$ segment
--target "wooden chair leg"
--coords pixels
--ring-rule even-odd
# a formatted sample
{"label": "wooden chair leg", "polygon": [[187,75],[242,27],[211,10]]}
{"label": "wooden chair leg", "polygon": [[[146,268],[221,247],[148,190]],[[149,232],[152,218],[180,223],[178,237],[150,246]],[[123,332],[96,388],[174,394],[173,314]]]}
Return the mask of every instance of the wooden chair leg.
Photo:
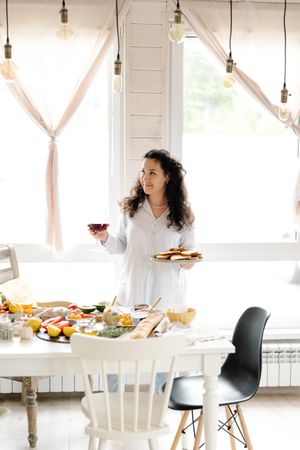
{"label": "wooden chair leg", "polygon": [[230,428],[229,432],[230,432],[229,438],[230,436],[230,442],[231,450],[236,450],[236,445],[234,435],[234,427],[233,429],[234,422],[231,418],[232,415],[230,410],[228,406],[225,406],[225,411],[226,415],[227,423]]}
{"label": "wooden chair leg", "polygon": [[201,408],[200,415],[198,420],[198,424],[195,439],[194,443],[193,450],[198,450],[199,448],[202,434],[203,426],[203,411]]}
{"label": "wooden chair leg", "polygon": [[252,444],[250,438],[250,437],[246,424],[242,410],[240,406],[236,404],[237,412],[243,433],[244,434],[245,442],[247,446],[248,450],[253,450]]}
{"label": "wooden chair leg", "polygon": [[179,425],[177,430],[171,447],[170,450],[176,450],[178,443],[181,437],[181,433],[187,421],[189,413],[189,411],[184,411]]}

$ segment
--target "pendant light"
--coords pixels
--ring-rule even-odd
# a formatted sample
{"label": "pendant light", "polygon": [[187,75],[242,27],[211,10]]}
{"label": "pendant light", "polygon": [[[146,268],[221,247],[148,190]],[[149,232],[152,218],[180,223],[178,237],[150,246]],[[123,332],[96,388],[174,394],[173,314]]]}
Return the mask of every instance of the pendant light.
{"label": "pendant light", "polygon": [[285,0],[284,3],[283,25],[284,33],[284,78],[283,87],[281,91],[281,103],[279,109],[279,118],[281,121],[285,121],[289,119],[290,114],[287,102],[288,102],[288,95],[289,97],[288,91],[286,87],[286,49],[287,45],[286,28],[286,16],[287,0]]}
{"label": "pendant light", "polygon": [[235,85],[235,80],[233,76],[233,68],[235,64],[232,57],[231,43],[232,37],[232,0],[230,0],[230,22],[229,43],[229,53],[228,57],[226,61],[226,73],[223,82],[223,86],[226,88],[231,88]]}
{"label": "pendant light", "polygon": [[118,93],[122,91],[122,85],[121,66],[122,64],[120,58],[120,44],[119,27],[118,6],[118,0],[116,0],[116,19],[117,39],[117,57],[114,63],[114,74],[112,82],[112,88],[114,93]]}
{"label": "pendant light", "polygon": [[73,37],[74,32],[68,22],[68,10],[65,5],[65,1],[63,0],[62,1],[62,7],[59,13],[61,17],[61,21],[56,32],[56,37],[57,35],[58,39],[63,40],[63,41],[68,40]]}
{"label": "pendant light", "polygon": [[17,67],[13,62],[11,58],[12,58],[12,47],[9,40],[9,35],[8,12],[8,0],[6,0],[6,43],[4,46],[4,57],[5,57],[4,61],[1,65],[0,68],[0,72],[6,83],[11,83],[17,80]]}
{"label": "pendant light", "polygon": [[177,2],[176,9],[174,12],[174,21],[171,26],[169,33],[169,38],[171,42],[178,43],[182,43],[184,40],[185,36],[185,32],[182,23],[181,24],[182,13],[179,0]]}

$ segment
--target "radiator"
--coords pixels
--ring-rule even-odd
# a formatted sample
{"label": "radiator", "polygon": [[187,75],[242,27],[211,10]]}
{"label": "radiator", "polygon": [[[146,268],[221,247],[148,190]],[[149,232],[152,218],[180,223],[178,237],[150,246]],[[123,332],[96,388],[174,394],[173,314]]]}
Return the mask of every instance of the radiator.
{"label": "radiator", "polygon": [[[282,344],[276,343],[263,344],[262,360],[263,364],[260,387],[300,387],[300,343],[286,343]],[[49,392],[57,393],[62,392],[83,392],[83,382],[81,375],[64,375],[50,377],[43,379],[39,382],[38,392],[48,393]],[[0,379],[0,393],[16,393],[21,392],[21,383],[5,379]],[[94,390],[98,390],[100,385],[100,377],[97,375],[93,375],[93,384]]]}
{"label": "radiator", "polygon": [[280,344],[276,343],[271,343],[269,344],[264,344],[263,349],[262,358],[263,366],[260,387],[293,387],[300,386],[300,343],[284,343]]}

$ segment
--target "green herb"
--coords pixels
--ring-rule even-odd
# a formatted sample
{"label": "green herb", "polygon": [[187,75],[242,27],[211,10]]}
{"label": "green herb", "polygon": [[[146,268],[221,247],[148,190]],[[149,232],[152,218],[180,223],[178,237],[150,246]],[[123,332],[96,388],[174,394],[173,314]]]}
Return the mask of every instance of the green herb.
{"label": "green herb", "polygon": [[99,332],[98,336],[111,338],[115,338],[120,336],[125,333],[132,331],[132,327],[127,327],[111,326],[107,326],[103,328],[103,330]]}

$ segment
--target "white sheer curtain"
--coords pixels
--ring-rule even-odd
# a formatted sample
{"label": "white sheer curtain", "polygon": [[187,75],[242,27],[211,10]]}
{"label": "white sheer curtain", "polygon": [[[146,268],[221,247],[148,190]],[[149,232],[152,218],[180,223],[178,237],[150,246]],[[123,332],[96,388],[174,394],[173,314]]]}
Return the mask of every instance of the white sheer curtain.
{"label": "white sheer curtain", "polygon": [[[239,1],[233,0],[232,52],[232,56],[236,64],[234,68],[234,77],[244,88],[274,116],[278,118],[278,109],[280,102],[280,92],[283,86],[284,74],[284,58],[283,1],[275,0]],[[230,20],[229,9],[230,5],[228,0],[181,0],[180,5],[185,17],[199,38],[224,69],[225,76],[225,66],[229,51],[229,30]],[[300,128],[298,123],[300,110],[300,45],[299,34],[300,12],[300,0],[295,0],[287,4],[286,20],[287,42],[287,56],[286,77],[287,89],[291,95],[288,100],[290,112],[290,119],[282,125],[288,127],[300,138]],[[295,198],[295,222],[300,230],[300,181],[296,185]],[[172,7],[176,2],[172,1]]]}
{"label": "white sheer curtain", "polygon": [[[74,36],[72,40],[63,42],[56,39],[55,32],[60,20],[59,11],[60,6],[59,2],[40,4],[29,2],[22,2],[10,5],[10,41],[13,46],[13,60],[19,67],[18,82],[9,85],[10,89],[25,110],[39,127],[49,136],[49,149],[46,178],[46,187],[48,218],[47,223],[47,243],[53,246],[56,251],[62,250],[62,240],[58,187],[58,149],[56,138],[62,131],[76,111],[92,82],[116,34],[115,13],[115,2],[111,0],[90,1],[78,0],[72,2],[68,5],[69,13],[69,22],[74,30]],[[132,0],[119,0],[119,20],[121,25]],[[4,17],[0,17],[2,23],[5,23]],[[3,42],[5,37],[2,32]]]}

